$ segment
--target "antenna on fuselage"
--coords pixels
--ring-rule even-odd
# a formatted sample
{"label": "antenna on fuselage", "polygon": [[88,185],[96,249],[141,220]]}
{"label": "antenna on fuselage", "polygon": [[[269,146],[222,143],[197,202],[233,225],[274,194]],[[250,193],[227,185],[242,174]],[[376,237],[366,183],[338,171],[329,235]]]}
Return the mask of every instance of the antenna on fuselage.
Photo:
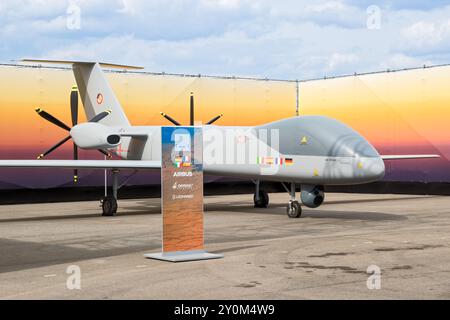
{"label": "antenna on fuselage", "polygon": [[194,99],[193,92],[191,92],[190,95],[190,126],[193,126],[194,124]]}

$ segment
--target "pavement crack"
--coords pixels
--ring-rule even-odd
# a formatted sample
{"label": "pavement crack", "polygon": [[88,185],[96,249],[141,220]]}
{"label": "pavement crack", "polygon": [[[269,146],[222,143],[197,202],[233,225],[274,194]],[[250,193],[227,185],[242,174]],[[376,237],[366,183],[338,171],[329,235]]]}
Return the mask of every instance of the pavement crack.
{"label": "pavement crack", "polygon": [[307,257],[312,258],[324,258],[332,256],[345,256],[354,253],[344,252],[337,252],[335,253],[327,253],[319,255],[310,255]]}
{"label": "pavement crack", "polygon": [[445,247],[442,245],[422,245],[420,246],[409,247],[399,248],[378,248],[374,249],[374,251],[383,252],[397,251],[416,250],[423,250],[436,248]]}

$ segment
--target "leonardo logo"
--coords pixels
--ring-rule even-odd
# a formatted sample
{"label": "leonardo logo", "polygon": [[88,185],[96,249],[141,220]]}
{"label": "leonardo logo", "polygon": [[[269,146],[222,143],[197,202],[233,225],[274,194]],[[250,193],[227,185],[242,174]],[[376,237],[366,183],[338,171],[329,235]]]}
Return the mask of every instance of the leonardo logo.
{"label": "leonardo logo", "polygon": [[192,177],[192,172],[174,172],[173,177]]}
{"label": "leonardo logo", "polygon": [[96,101],[97,99],[97,104],[99,104],[99,105],[103,103],[103,96],[100,92],[97,96]]}
{"label": "leonardo logo", "polygon": [[182,189],[186,190],[189,189],[193,189],[193,185],[192,183],[190,184],[183,184],[175,182],[173,186],[171,187],[174,189]]}

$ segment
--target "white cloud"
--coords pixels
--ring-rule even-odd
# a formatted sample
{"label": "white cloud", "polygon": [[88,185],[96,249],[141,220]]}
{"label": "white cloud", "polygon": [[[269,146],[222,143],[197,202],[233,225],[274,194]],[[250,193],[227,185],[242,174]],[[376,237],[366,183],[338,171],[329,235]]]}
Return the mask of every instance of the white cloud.
{"label": "white cloud", "polygon": [[239,7],[241,3],[241,1],[239,0],[202,0],[201,3],[206,6],[219,7],[235,9]]}
{"label": "white cloud", "polygon": [[350,65],[354,63],[358,60],[358,56],[352,53],[345,53],[347,54],[339,53],[333,53],[329,59],[328,64],[327,70],[330,71],[334,71],[338,68],[341,68],[342,66],[346,66]]}
{"label": "white cloud", "polygon": [[404,54],[396,53],[398,54],[393,54],[387,57],[387,59],[380,64],[381,69],[384,70],[391,69],[389,70],[397,69],[410,68],[419,67],[424,65],[428,66],[432,65],[432,61],[425,59],[412,57]]}
{"label": "white cloud", "polygon": [[81,30],[69,30],[66,26],[68,1],[52,0],[0,0],[0,40],[3,44],[0,51],[0,59],[4,61],[25,57],[102,60],[113,62],[142,65],[153,71],[234,75],[252,75],[266,77],[298,79],[377,70],[387,68],[413,67],[417,65],[450,62],[450,7],[439,1],[423,5],[417,1],[405,2],[380,1],[381,15],[381,29],[369,31],[366,26],[367,16],[366,9],[373,1],[360,0],[318,0],[313,2],[305,0],[264,1],[242,0],[115,0],[70,0],[81,8]]}
{"label": "white cloud", "polygon": [[421,51],[428,51],[434,49],[438,47],[444,43],[449,44],[450,42],[450,18],[449,20],[436,22],[420,21],[413,24],[409,26],[402,31],[402,35],[404,36],[405,44],[404,42],[405,47]]}

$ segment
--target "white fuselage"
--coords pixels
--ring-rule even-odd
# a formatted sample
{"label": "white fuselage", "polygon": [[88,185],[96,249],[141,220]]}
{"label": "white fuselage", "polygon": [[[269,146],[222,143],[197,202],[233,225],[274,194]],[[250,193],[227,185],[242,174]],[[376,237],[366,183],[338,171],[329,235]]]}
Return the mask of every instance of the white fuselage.
{"label": "white fuselage", "polygon": [[[203,126],[203,167],[206,174],[247,178],[251,179],[302,183],[322,185],[340,185],[366,183],[381,179],[384,175],[384,162],[380,157],[348,156],[321,156],[294,154],[281,154],[277,149],[258,138],[255,127]],[[123,159],[130,160],[144,160],[161,161],[161,126],[132,126],[123,128],[117,127],[112,129],[119,133],[146,135],[146,138],[133,138],[124,136],[119,147],[110,150]],[[257,163],[261,159],[272,159],[271,163]],[[257,148],[252,147],[252,141],[257,141]],[[283,140],[279,140],[279,145],[284,144]],[[275,163],[282,162],[278,159],[283,159],[283,163]]]}

